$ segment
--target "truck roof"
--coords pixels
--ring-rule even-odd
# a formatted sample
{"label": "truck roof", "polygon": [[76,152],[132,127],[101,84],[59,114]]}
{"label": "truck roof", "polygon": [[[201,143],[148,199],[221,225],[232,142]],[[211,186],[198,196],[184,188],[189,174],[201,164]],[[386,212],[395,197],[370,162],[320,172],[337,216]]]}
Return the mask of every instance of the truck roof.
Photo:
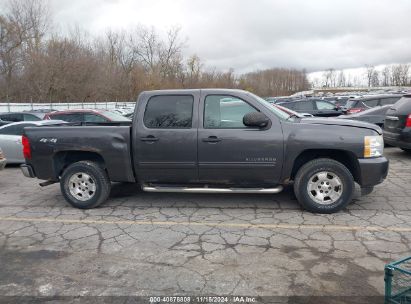
{"label": "truck roof", "polygon": [[202,88],[200,89],[177,89],[161,90],[157,90],[143,91],[142,94],[146,94],[151,95],[155,94],[156,95],[179,94],[185,94],[198,92],[213,93],[219,93],[219,92],[227,94],[228,93],[248,93],[247,91],[239,89],[234,89],[214,88]]}

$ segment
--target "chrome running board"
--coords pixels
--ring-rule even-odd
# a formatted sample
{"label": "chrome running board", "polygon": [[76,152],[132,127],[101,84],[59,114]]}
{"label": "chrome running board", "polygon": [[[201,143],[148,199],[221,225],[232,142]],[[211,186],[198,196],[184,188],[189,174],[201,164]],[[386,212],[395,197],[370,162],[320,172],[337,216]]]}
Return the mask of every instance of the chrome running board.
{"label": "chrome running board", "polygon": [[155,186],[151,186],[143,185],[142,189],[146,192],[163,192],[186,193],[227,193],[260,194],[273,194],[281,192],[283,189],[282,185],[275,188],[220,188],[198,187],[185,187]]}

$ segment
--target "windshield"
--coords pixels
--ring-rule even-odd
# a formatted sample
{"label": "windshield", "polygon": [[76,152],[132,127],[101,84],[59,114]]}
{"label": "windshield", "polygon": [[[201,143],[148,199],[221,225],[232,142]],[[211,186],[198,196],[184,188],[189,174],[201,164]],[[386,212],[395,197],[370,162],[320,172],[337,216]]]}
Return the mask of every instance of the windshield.
{"label": "windshield", "polygon": [[264,106],[269,110],[272,112],[281,119],[284,120],[286,120],[295,115],[295,116],[300,117],[300,115],[291,110],[288,112],[292,112],[292,115],[291,115],[284,111],[278,108],[274,105],[260,97],[252,93],[249,93],[250,95],[256,99]]}
{"label": "windshield", "polygon": [[112,121],[129,121],[131,120],[125,117],[120,114],[114,112],[108,111],[104,111],[101,113]]}

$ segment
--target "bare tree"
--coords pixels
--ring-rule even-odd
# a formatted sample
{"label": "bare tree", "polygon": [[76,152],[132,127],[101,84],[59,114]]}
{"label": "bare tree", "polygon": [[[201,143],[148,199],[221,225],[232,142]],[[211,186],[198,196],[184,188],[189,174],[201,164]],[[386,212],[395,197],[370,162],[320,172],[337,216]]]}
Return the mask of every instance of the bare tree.
{"label": "bare tree", "polygon": [[338,74],[337,86],[340,87],[345,87],[346,85],[346,79],[345,74],[343,70],[340,70],[340,72]]}
{"label": "bare tree", "polygon": [[382,85],[385,86],[389,86],[390,84],[390,79],[391,77],[390,72],[391,74],[390,68],[389,66],[385,66],[382,71]]}
{"label": "bare tree", "polygon": [[368,87],[370,87],[372,86],[372,82],[373,74],[375,70],[375,67],[372,65],[367,65],[369,64],[365,65],[365,72],[368,85]]}
{"label": "bare tree", "polygon": [[374,70],[372,74],[371,82],[371,86],[374,87],[378,87],[380,83],[379,76],[379,72],[376,70]]}

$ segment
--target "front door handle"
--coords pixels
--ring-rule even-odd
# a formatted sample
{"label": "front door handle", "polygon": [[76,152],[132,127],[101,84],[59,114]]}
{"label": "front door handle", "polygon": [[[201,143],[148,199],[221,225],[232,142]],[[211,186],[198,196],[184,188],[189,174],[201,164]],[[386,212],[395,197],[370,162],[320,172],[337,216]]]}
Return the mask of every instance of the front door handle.
{"label": "front door handle", "polygon": [[216,143],[221,141],[222,140],[215,136],[210,136],[207,138],[203,138],[202,141],[205,142],[212,143]]}
{"label": "front door handle", "polygon": [[155,142],[159,140],[160,139],[153,136],[154,135],[150,135],[146,137],[141,137],[140,140],[144,142]]}

